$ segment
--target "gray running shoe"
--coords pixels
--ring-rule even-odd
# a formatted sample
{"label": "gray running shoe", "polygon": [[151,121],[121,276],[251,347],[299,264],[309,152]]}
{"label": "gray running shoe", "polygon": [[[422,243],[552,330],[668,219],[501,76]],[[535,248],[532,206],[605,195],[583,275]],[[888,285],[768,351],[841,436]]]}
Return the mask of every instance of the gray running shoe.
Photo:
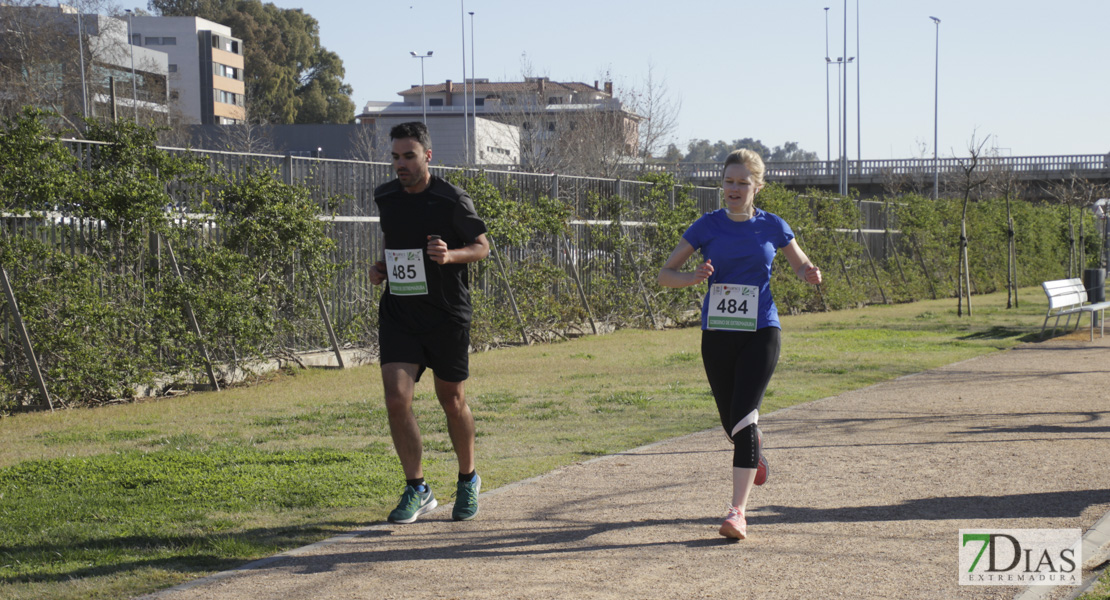
{"label": "gray running shoe", "polygon": [[415,522],[418,517],[434,509],[438,504],[429,486],[425,485],[426,491],[422,493],[412,486],[406,485],[405,489],[396,508],[389,514],[388,519],[391,523],[406,524]]}
{"label": "gray running shoe", "polygon": [[467,482],[459,481],[457,488],[456,497],[452,513],[452,518],[456,521],[463,521],[473,519],[479,511],[478,500],[481,484],[481,477],[476,475],[473,481]]}

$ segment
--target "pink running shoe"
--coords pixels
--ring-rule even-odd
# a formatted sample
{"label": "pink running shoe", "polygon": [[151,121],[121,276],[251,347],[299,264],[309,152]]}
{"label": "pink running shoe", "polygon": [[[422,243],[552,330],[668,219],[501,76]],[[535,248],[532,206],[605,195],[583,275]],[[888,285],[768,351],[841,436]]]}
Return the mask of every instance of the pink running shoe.
{"label": "pink running shoe", "polygon": [[755,485],[760,486],[767,482],[769,475],[769,465],[762,450],[762,438],[761,431],[758,426],[756,426],[757,442],[760,457],[757,466],[756,475],[754,481]]}
{"label": "pink running shoe", "polygon": [[737,507],[730,507],[726,519],[721,526],[719,530],[720,535],[733,539],[742,540],[746,538],[746,520],[741,510]]}

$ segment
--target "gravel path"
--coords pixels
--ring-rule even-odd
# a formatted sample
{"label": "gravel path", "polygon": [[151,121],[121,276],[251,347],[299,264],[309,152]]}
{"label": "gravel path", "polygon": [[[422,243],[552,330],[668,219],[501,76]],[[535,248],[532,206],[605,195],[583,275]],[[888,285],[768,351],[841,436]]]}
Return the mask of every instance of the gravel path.
{"label": "gravel path", "polygon": [[1013,598],[1022,588],[957,585],[959,528],[1090,528],[1110,507],[1110,337],[1091,342],[1071,336],[986,356],[765,415],[761,421],[772,477],[749,500],[749,540],[733,543],[716,535],[728,501],[731,447],[719,430],[703,432],[564,468],[538,478],[483,493],[479,518],[467,523],[452,523],[447,503],[415,524],[374,526],[150,596],[162,600],[227,599],[396,599],[837,598]]}

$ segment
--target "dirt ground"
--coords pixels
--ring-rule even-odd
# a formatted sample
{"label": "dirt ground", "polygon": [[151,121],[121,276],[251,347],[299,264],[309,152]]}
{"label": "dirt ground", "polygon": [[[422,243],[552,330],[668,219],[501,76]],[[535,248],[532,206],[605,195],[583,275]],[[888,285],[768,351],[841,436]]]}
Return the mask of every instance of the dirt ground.
{"label": "dirt ground", "polygon": [[[482,493],[480,514],[474,522],[452,522],[449,502],[412,525],[380,524],[150,596],[159,600],[230,599],[377,599],[856,598],[1011,598],[1029,591],[1014,587],[958,585],[959,528],[1089,528],[1110,510],[1110,337],[1089,342],[1084,335],[1024,346],[765,415],[760,419],[772,477],[754,492],[748,506],[749,539],[733,543],[716,534],[730,495],[731,446],[720,430],[707,431],[563,468],[541,477]],[[1048,596],[1063,597],[1071,588]]]}

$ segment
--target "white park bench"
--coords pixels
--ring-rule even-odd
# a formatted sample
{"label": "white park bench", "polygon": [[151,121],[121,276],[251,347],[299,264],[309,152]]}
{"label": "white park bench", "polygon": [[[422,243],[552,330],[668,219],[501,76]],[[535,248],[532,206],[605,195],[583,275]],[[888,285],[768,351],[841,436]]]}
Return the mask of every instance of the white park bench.
{"label": "white park bench", "polygon": [[1041,334],[1042,340],[1049,318],[1055,318],[1053,331],[1053,335],[1061,317],[1067,317],[1064,327],[1065,332],[1071,321],[1071,315],[1076,315],[1075,329],[1078,329],[1082,314],[1089,313],[1091,318],[1090,337],[1092,342],[1097,311],[1100,325],[1100,337],[1104,335],[1104,311],[1110,307],[1110,301],[1091,304],[1087,302],[1088,294],[1081,279],[1076,278],[1043,282],[1042,286],[1048,299],[1049,304]]}

